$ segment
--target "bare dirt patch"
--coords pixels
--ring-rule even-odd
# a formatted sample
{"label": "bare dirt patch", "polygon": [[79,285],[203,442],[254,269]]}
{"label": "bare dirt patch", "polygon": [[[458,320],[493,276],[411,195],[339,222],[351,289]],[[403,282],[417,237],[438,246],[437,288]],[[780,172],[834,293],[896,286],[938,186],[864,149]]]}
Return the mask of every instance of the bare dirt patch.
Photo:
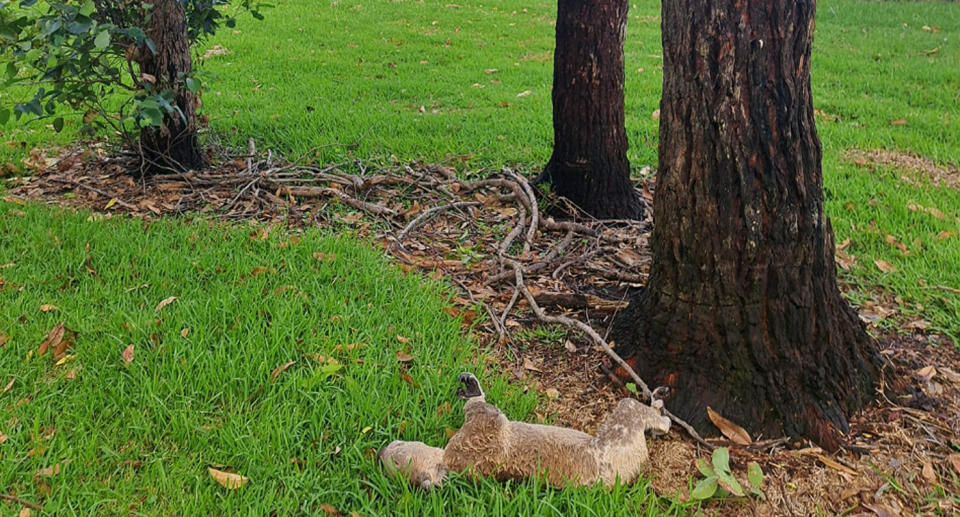
{"label": "bare dirt patch", "polygon": [[[896,168],[914,175],[926,176],[932,184],[942,187],[960,188],[960,167],[951,165],[939,166],[930,159],[901,152],[881,149],[869,150],[852,149],[845,154],[846,158],[857,166],[886,166]],[[911,184],[916,182],[911,178],[906,178]]]}
{"label": "bare dirt patch", "polygon": [[[561,314],[588,324],[603,337],[612,319],[633,291],[645,282],[650,256],[648,241],[651,221],[596,221],[580,218],[559,200],[548,200],[550,210],[570,217],[560,222],[544,213],[545,202],[533,203],[512,171],[487,171],[464,180],[442,165],[371,164],[360,161],[322,167],[295,166],[258,155],[225,160],[212,171],[133,180],[127,173],[129,163],[90,149],[65,152],[37,176],[8,180],[7,202],[29,200],[91,209],[105,217],[127,214],[148,218],[177,214],[226,220],[258,220],[299,228],[313,225],[346,227],[358,235],[379,242],[402,268],[448,279],[460,291],[449,311],[491,349],[488,368],[505,372],[516,385],[542,393],[544,401],[534,418],[591,432],[627,391],[607,380],[600,367],[604,353],[596,343],[575,332],[564,332],[542,324],[516,283],[511,261],[518,266],[531,297],[550,314]],[[805,515],[829,513],[956,515],[960,508],[960,355],[949,339],[913,326],[908,333],[883,335],[878,340],[889,363],[888,379],[903,379],[908,389],[895,401],[885,397],[853,419],[846,450],[831,456],[803,441],[746,449],[718,439],[709,443],[729,447],[735,474],[743,479],[748,461],[759,461],[764,471],[766,501],[746,500],[707,503],[707,511],[728,515]],[[689,479],[699,479],[694,460],[710,453],[676,428],[666,438],[650,440],[650,478],[659,495],[687,497]],[[869,325],[897,311],[878,309],[875,304],[860,310]],[[643,184],[642,194],[651,202],[650,184]]]}

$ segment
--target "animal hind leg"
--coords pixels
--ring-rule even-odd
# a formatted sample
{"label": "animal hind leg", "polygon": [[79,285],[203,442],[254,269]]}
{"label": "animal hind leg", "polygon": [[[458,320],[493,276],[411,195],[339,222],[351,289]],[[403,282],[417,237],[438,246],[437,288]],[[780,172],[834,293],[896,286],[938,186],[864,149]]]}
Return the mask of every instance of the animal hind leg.
{"label": "animal hind leg", "polygon": [[485,395],[476,377],[472,373],[466,372],[459,373],[458,379],[462,386],[462,387],[456,391],[458,396],[465,399],[471,399],[476,398],[485,399]]}

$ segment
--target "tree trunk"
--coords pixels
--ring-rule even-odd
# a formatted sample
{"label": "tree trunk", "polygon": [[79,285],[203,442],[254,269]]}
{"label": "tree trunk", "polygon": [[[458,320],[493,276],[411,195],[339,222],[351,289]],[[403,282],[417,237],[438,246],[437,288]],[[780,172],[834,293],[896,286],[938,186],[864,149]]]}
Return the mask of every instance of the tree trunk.
{"label": "tree trunk", "polygon": [[203,168],[205,160],[197,136],[197,122],[195,112],[198,104],[197,99],[184,85],[184,78],[192,73],[192,62],[184,9],[178,0],[152,0],[149,36],[155,45],[156,53],[143,48],[140,66],[141,72],[155,78],[156,91],[172,90],[174,94],[174,104],[182,113],[165,114],[162,127],[144,129],[140,140],[142,156],[147,171],[153,173],[172,172]]}
{"label": "tree trunk", "polygon": [[771,0],[761,2],[690,0],[663,2],[662,23],[664,70],[660,125],[659,166],[654,206],[653,261],[649,282],[616,321],[612,335],[623,355],[633,356],[639,374],[651,385],[670,385],[674,394],[666,406],[701,431],[712,430],[704,407],[708,406],[757,435],[807,437],[831,451],[839,446],[840,432],[848,432],[847,417],[872,400],[881,362],[875,346],[857,315],[841,296],[837,285],[832,227],[824,215],[820,143],[815,128],[810,83],[810,61],[815,1]]}
{"label": "tree trunk", "polygon": [[642,216],[643,203],[630,182],[627,155],[627,141],[624,124],[624,65],[623,48],[629,3],[625,0],[559,0],[556,27],[556,44],[552,95],[554,132],[554,149],[552,157],[536,181],[549,181],[555,192],[569,199],[585,212],[597,218],[638,218]]}

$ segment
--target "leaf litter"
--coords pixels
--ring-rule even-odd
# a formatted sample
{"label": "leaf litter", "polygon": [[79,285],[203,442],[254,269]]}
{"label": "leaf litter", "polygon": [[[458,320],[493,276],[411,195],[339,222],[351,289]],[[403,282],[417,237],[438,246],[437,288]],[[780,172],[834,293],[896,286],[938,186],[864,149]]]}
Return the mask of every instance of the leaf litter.
{"label": "leaf litter", "polygon": [[[145,219],[198,212],[229,221],[256,220],[295,229],[311,226],[345,227],[362,238],[377,239],[403,270],[448,279],[458,290],[447,313],[473,332],[489,354],[477,352],[480,363],[505,369],[514,383],[544,395],[534,418],[591,432],[627,391],[610,383],[602,373],[603,348],[583,333],[585,328],[605,329],[633,292],[645,283],[650,261],[649,239],[653,221],[596,221],[582,215],[562,199],[546,199],[552,210],[544,215],[525,190],[527,182],[510,170],[457,173],[444,165],[363,162],[358,160],[324,166],[298,165],[261,153],[248,160],[225,156],[214,171],[156,176],[135,184],[122,159],[111,158],[103,148],[72,148],[35,176],[8,180],[8,197],[13,203],[31,199],[88,208],[107,218],[125,212]],[[734,471],[751,461],[760,462],[771,487],[756,509],[759,514],[800,515],[826,510],[835,513],[892,508],[947,513],[958,511],[951,497],[925,497],[953,473],[960,473],[960,358],[948,337],[928,332],[919,317],[912,320],[907,334],[884,334],[878,324],[906,319],[898,304],[877,293],[859,306],[861,317],[879,337],[882,352],[908,386],[907,397],[893,401],[884,399],[852,418],[847,450],[830,457],[805,442],[791,442],[775,437],[751,437],[737,423],[716,419],[724,438],[708,438],[707,445],[729,447]],[[697,457],[706,450],[675,430],[665,438],[651,442],[649,471],[654,489],[662,495],[686,494]],[[956,170],[901,158],[943,185],[955,186]],[[210,468],[210,475],[224,486],[242,486],[246,477]],[[406,369],[398,374],[407,385],[418,386],[405,351],[397,351],[397,358]],[[557,327],[542,322],[546,310],[586,326]],[[837,246],[837,265],[848,270],[856,261],[843,242]],[[637,180],[641,196],[650,204],[654,187],[653,174]],[[892,157],[873,153],[850,158],[859,165],[892,161]],[[710,503],[720,515],[740,515],[742,505]],[[64,339],[54,327],[44,351]],[[886,241],[903,253],[906,245],[893,236]],[[294,363],[289,362],[270,372],[273,380]],[[171,296],[157,304],[157,312],[177,299]],[[336,257],[317,253],[313,258],[323,262]],[[915,206],[936,218],[936,209]],[[891,490],[891,482],[911,490]],[[409,339],[399,334],[396,340],[404,345]]]}

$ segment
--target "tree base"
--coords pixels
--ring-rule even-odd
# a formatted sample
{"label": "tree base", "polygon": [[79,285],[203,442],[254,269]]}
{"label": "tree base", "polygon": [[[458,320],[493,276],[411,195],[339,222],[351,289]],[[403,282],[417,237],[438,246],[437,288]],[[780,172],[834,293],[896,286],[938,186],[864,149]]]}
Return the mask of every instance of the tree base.
{"label": "tree base", "polygon": [[553,157],[534,181],[535,185],[547,183],[553,193],[568,199],[578,208],[588,215],[598,219],[621,219],[642,220],[645,216],[645,204],[639,194],[629,180],[629,173],[624,171],[612,171],[587,165],[558,165],[559,160]]}
{"label": "tree base", "polygon": [[[827,450],[834,451],[840,447],[843,434],[849,431],[847,418],[875,399],[874,388],[881,372],[883,363],[876,347],[856,314],[837,293],[834,300],[790,314],[781,313],[759,325],[739,324],[738,310],[730,307],[692,307],[653,290],[645,289],[616,320],[611,336],[620,352],[627,354],[628,362],[649,385],[671,387],[671,395],[666,401],[667,408],[705,435],[717,435],[717,430],[707,416],[706,406],[747,429],[752,436],[808,438]],[[827,325],[813,329],[813,335],[803,336],[791,322],[818,321]],[[623,382],[631,382],[623,370],[614,372]]]}

